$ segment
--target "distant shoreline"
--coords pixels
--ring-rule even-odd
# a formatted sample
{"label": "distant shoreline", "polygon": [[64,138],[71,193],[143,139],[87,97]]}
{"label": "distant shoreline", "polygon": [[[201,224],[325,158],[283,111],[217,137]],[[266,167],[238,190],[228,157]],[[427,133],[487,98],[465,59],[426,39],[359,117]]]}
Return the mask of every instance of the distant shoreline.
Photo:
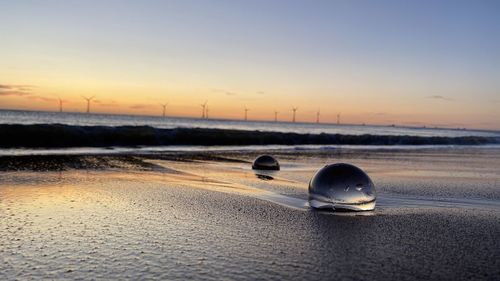
{"label": "distant shoreline", "polygon": [[275,145],[390,145],[476,145],[499,144],[499,137],[473,136],[448,137],[440,136],[381,135],[365,134],[361,135],[341,134],[310,134],[224,129],[192,128],[183,128],[163,129],[146,126],[78,126],[58,124],[35,124],[31,125],[11,124],[0,124],[0,148],[50,148],[83,147],[134,146],[142,146],[199,145],[204,146]]}

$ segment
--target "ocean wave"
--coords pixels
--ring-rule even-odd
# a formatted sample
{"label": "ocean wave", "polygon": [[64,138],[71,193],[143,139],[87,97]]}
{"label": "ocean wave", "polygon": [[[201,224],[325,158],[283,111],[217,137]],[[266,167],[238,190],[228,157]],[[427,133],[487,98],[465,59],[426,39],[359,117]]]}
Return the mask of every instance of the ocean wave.
{"label": "ocean wave", "polygon": [[5,148],[23,147],[28,148],[82,147],[136,146],[200,145],[204,146],[223,145],[300,145],[314,144],[321,145],[473,145],[500,144],[499,137],[472,136],[452,137],[439,137],[396,135],[371,135],[325,134],[307,134],[276,132],[252,131],[224,129],[188,128],[160,129],[147,126],[75,126],[59,124],[35,124],[31,125],[9,124],[0,124],[0,147]]}

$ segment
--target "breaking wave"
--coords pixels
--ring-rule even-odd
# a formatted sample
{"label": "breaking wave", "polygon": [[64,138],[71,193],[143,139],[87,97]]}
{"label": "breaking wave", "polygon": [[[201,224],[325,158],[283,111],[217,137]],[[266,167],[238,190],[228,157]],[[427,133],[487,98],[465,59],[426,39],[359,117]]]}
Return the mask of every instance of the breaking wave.
{"label": "breaking wave", "polygon": [[448,137],[437,136],[379,135],[366,134],[362,135],[336,134],[307,134],[276,132],[252,131],[226,129],[184,128],[164,129],[147,126],[77,126],[58,124],[36,124],[30,125],[8,124],[0,124],[0,147],[7,148],[25,147],[30,148],[81,147],[137,146],[201,145],[207,146],[218,145],[309,145],[313,144],[324,145],[473,145],[500,144],[500,138],[496,137],[474,136]]}

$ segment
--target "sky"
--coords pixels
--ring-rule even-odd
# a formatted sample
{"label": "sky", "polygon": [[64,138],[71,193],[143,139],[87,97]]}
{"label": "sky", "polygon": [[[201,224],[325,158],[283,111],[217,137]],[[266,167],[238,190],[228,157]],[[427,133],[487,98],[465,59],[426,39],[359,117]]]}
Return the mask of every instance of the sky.
{"label": "sky", "polygon": [[210,118],[242,119],[247,106],[249,119],[273,121],[276,110],[280,120],[291,120],[292,107],[298,107],[297,121],[314,122],[319,109],[321,122],[335,122],[339,112],[344,123],[386,124],[494,129],[500,128],[500,1],[382,0],[299,1],[185,0],[179,1],[74,0],[46,1],[0,0],[0,109],[58,111],[61,98],[64,111],[85,112],[87,103],[81,96],[96,96],[91,105],[91,113],[162,115],[161,103],[168,103],[167,116],[200,117],[202,103],[207,101]]}

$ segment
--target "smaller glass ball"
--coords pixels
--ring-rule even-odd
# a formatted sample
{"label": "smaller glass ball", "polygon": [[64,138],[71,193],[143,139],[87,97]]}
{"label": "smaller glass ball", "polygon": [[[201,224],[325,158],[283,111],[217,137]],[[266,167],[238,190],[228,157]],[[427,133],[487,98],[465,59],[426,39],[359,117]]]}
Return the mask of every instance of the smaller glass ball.
{"label": "smaller glass ball", "polygon": [[350,164],[338,163],[325,166],[314,175],[309,184],[309,205],[314,208],[323,209],[362,211],[372,210],[375,208],[376,196],[375,186],[368,175],[359,168]]}
{"label": "smaller glass ball", "polygon": [[254,160],[252,167],[252,169],[257,170],[280,170],[280,166],[277,160],[273,157],[269,155],[261,155]]}

